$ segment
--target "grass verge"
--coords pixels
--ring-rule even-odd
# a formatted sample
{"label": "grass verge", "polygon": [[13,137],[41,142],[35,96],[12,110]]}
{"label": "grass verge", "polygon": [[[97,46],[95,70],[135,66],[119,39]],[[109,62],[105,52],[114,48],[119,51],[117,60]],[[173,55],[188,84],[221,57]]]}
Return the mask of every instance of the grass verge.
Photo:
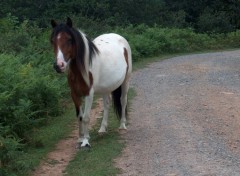
{"label": "grass verge", "polygon": [[74,108],[69,108],[63,115],[50,120],[49,124],[48,125],[34,131],[34,133],[30,135],[31,137],[33,142],[32,147],[28,147],[24,156],[21,160],[26,164],[24,165],[28,165],[28,169],[22,172],[23,173],[18,173],[18,176],[24,176],[29,175],[32,173],[29,171],[34,170],[34,168],[38,166],[41,160],[45,159],[46,155],[55,148],[55,144],[60,140],[68,136],[72,130],[72,126],[74,125],[75,119],[75,113]]}

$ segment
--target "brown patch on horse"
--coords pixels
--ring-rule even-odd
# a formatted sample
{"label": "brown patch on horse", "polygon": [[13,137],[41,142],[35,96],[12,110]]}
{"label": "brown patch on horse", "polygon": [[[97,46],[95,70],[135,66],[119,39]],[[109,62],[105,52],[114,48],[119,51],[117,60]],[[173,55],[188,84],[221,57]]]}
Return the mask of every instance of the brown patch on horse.
{"label": "brown patch on horse", "polygon": [[85,96],[89,95],[90,88],[92,87],[93,83],[93,77],[91,72],[89,72],[90,86],[91,87],[88,87],[83,78],[81,74],[77,76],[74,75],[76,74],[70,71],[69,72],[68,77],[68,81],[71,91],[71,96],[73,101],[75,105],[76,112],[77,118],[79,115],[80,111],[79,107],[81,106],[82,102],[82,97]]}
{"label": "brown patch on horse", "polygon": [[81,99],[82,98],[80,98],[76,95],[74,91],[71,91],[71,96],[75,106],[76,112],[76,116],[78,117],[79,116],[81,103],[82,102]]}
{"label": "brown patch on horse", "polygon": [[68,83],[71,89],[72,94],[74,94],[79,97],[85,96],[89,95],[90,89],[93,83],[93,78],[91,73],[89,71],[90,86],[88,86],[83,77],[77,66],[76,61],[75,59],[71,61],[70,66],[69,72],[68,75]]}
{"label": "brown patch on horse", "polygon": [[129,67],[128,54],[127,49],[124,47],[124,54],[125,60],[127,64],[127,72]]}

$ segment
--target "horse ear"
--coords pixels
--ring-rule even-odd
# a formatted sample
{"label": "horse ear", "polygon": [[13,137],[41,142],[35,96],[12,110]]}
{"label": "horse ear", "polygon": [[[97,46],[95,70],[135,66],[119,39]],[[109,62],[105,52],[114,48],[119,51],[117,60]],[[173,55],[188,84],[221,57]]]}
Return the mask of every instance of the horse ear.
{"label": "horse ear", "polygon": [[51,20],[51,24],[54,29],[57,25],[57,22],[55,20]]}
{"label": "horse ear", "polygon": [[68,16],[67,19],[67,23],[66,23],[71,29],[72,27],[72,21]]}

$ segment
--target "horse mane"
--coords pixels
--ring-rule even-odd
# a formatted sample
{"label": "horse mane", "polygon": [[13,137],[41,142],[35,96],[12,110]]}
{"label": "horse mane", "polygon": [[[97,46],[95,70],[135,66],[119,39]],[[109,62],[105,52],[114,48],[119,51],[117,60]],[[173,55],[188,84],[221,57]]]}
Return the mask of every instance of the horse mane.
{"label": "horse mane", "polygon": [[72,44],[75,44],[76,48],[76,58],[71,58],[77,60],[75,61],[78,68],[87,84],[89,85],[89,66],[91,66],[93,57],[97,54],[99,53],[99,51],[95,44],[82,32],[72,27],[70,27],[65,24],[60,24],[54,28],[54,30],[51,36],[51,40],[54,36],[56,36],[61,32],[65,32],[71,36],[72,40]]}
{"label": "horse mane", "polygon": [[[86,65],[85,61],[87,60],[88,64],[88,66],[92,64],[92,62],[93,56],[94,56],[99,53],[99,51],[95,44],[83,33],[80,31],[73,28],[71,28],[73,40],[75,41],[73,41],[76,45],[76,61],[80,69],[83,69],[84,71],[88,71],[86,67]],[[86,48],[87,47],[89,48]]]}

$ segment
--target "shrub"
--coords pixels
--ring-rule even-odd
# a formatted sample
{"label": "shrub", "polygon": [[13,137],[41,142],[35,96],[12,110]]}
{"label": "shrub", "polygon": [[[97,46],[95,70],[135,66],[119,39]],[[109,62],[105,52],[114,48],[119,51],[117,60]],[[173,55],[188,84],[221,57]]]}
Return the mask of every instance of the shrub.
{"label": "shrub", "polygon": [[42,68],[36,68],[29,64],[21,64],[21,58],[12,55],[0,54],[0,118],[0,146],[1,164],[4,170],[8,170],[25,169],[25,167],[29,167],[27,163],[23,163],[18,159],[23,151],[23,144],[32,144],[31,137],[31,133],[34,128],[39,128],[40,125],[47,123],[49,118],[59,115],[62,112],[60,104],[61,94],[65,92],[60,90],[60,89],[65,83],[47,72],[44,72],[46,68],[51,69],[46,65]]}
{"label": "shrub", "polygon": [[219,49],[229,47],[239,47],[240,32],[238,31],[226,34],[206,34],[198,33],[194,32],[191,28],[180,29],[174,28],[163,28],[159,26],[149,27],[145,25],[141,25],[134,27],[131,24],[128,28],[123,28],[117,27],[114,31],[124,36],[129,42],[132,49],[133,57],[133,61],[137,61],[141,58],[156,56],[162,54],[178,53],[200,51],[204,50]]}
{"label": "shrub", "polygon": [[214,33],[227,33],[231,31],[233,31],[234,27],[231,23],[231,16],[228,15],[227,12],[223,11],[216,11],[207,7],[208,8],[205,8],[203,12],[200,16],[197,25],[197,29],[199,32]]}
{"label": "shrub", "polygon": [[21,140],[13,135],[12,136],[12,132],[9,126],[3,126],[1,123],[0,126],[0,175],[3,176],[11,175],[15,175],[14,173],[10,174],[13,169],[16,173],[17,172],[28,169],[28,165],[23,162],[20,160],[19,159],[25,153],[21,150],[23,149],[23,144],[21,144]]}

